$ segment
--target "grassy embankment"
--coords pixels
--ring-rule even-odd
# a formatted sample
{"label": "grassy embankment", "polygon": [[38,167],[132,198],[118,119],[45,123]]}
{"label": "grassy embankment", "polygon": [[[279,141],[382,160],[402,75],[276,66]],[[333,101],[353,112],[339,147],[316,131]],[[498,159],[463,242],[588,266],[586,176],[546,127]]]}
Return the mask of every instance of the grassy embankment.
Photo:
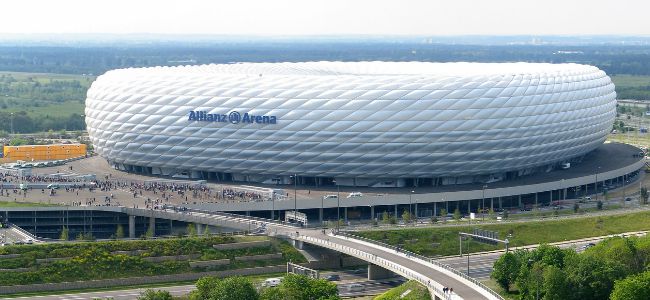
{"label": "grassy embankment", "polygon": [[[285,241],[271,239],[271,246],[228,250],[215,250],[212,245],[244,241],[259,240],[259,238],[211,236],[190,238],[159,240],[113,241],[89,243],[53,243],[16,246],[7,246],[0,248],[0,254],[19,254],[18,258],[0,258],[0,269],[22,269],[16,272],[0,272],[0,285],[9,285],[60,282],[159,275],[209,271],[216,271],[283,264],[287,261],[304,262],[304,257]],[[229,260],[229,264],[210,267],[192,267],[189,260],[166,260],[162,262],[147,261],[147,257],[172,256],[191,255],[197,256],[191,261]],[[241,261],[234,258],[239,257],[275,253],[282,253],[282,258],[248,261]],[[133,251],[138,249],[138,253],[126,254],[118,251]],[[56,261],[42,261],[46,258],[60,258]]]}
{"label": "grassy embankment", "polygon": [[[549,220],[534,222],[495,224],[491,225],[467,226],[436,228],[407,229],[359,232],[362,236],[394,245],[401,245],[404,249],[427,256],[446,255],[454,255],[459,253],[459,232],[471,232],[474,227],[499,232],[499,237],[503,238],[508,237],[511,247],[542,243],[548,243],[634,231],[650,230],[650,212],[646,211],[631,214],[593,217],[559,220]],[[489,251],[503,248],[503,245],[490,245],[472,241],[469,246],[471,252]],[[465,252],[467,245],[464,241],[463,246]]]}
{"label": "grassy embankment", "polygon": [[374,298],[374,300],[395,300],[399,299],[410,300],[430,300],[431,298],[428,289],[417,282],[411,280],[397,287],[393,288],[382,294]]}

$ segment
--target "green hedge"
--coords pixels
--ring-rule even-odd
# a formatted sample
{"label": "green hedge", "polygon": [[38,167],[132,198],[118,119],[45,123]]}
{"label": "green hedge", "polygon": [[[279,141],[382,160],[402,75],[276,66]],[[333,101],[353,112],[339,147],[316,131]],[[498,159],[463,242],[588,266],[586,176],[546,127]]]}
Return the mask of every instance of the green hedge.
{"label": "green hedge", "polygon": [[[286,241],[272,240],[271,246],[230,250],[216,250],[211,245],[234,242],[233,237],[206,237],[202,238],[187,238],[164,240],[122,241],[45,244],[17,246],[11,246],[0,249],[3,254],[14,253],[22,254],[20,258],[0,259],[0,268],[12,268],[33,267],[33,271],[23,272],[12,272],[0,273],[0,285],[11,285],[89,280],[144,276],[163,275],[212,270],[222,270],[281,264],[289,260],[296,262],[302,262],[306,261],[304,257]],[[155,256],[187,255],[190,254],[200,254],[199,260],[230,259],[233,261],[230,265],[201,268],[191,268],[188,261],[175,261],[153,262],[147,261],[143,258]],[[283,252],[283,259],[257,261],[234,261],[235,257],[276,253]],[[49,257],[70,257],[70,259],[38,264],[35,259]],[[129,250],[145,250],[143,254],[133,256],[121,254],[112,254],[111,251],[127,251]]]}

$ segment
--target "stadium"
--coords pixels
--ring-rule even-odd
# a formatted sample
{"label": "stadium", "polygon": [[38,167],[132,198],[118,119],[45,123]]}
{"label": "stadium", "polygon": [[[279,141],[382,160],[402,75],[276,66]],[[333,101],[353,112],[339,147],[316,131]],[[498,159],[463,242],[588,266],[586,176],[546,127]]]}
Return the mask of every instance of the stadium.
{"label": "stadium", "polygon": [[615,88],[607,74],[595,67],[575,64],[508,63],[351,62],[309,62],[305,63],[247,63],[175,67],[136,68],[109,71],[94,82],[88,92],[85,114],[88,131],[96,152],[117,169],[153,175],[263,183],[293,183],[294,175],[300,184],[384,187],[433,186],[501,181],[558,168],[580,161],[584,155],[600,146],[611,129],[616,113]]}

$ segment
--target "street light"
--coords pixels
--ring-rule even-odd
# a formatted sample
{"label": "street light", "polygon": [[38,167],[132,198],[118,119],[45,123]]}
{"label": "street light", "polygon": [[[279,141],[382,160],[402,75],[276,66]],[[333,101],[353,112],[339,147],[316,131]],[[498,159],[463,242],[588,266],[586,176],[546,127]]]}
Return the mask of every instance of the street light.
{"label": "street light", "polygon": [[13,124],[14,116],[14,112],[12,112],[10,113],[11,117],[11,133],[13,136],[14,132]]}
{"label": "street light", "polygon": [[294,218],[296,217],[297,207],[297,175],[295,174],[290,176],[292,179],[293,177],[294,185]]}
{"label": "street light", "polygon": [[340,213],[340,187],[336,180],[335,179],[331,181],[335,184],[336,184],[337,188],[337,212],[336,229],[337,234],[339,231]]}
{"label": "street light", "polygon": [[413,219],[412,210],[412,195],[414,192],[414,191],[413,189],[409,195],[409,216],[412,220]]}
{"label": "street light", "polygon": [[482,219],[484,222],[485,212],[485,190],[487,187],[487,185],[483,185],[482,194]]}

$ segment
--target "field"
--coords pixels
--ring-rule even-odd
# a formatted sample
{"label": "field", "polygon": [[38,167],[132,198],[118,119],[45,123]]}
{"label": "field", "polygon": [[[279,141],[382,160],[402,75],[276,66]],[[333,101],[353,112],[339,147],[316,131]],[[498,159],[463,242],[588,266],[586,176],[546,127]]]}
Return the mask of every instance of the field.
{"label": "field", "polygon": [[650,100],[650,76],[617,75],[611,77],[616,87],[617,97],[619,99]]}
{"label": "field", "polygon": [[87,89],[95,78],[91,76],[8,72],[0,72],[0,130],[10,133],[12,125],[15,133],[28,133],[42,131],[67,129],[68,130],[79,130],[85,128],[82,116],[84,109],[84,105]]}
{"label": "field", "polygon": [[[520,246],[541,243],[548,243],[634,231],[650,230],[650,223],[646,221],[650,216],[650,212],[646,211],[631,214],[581,218],[562,220],[549,220],[533,222],[509,223],[490,225],[435,228],[409,229],[360,232],[362,236],[394,245],[401,245],[404,249],[428,256],[459,254],[459,232],[471,232],[474,227],[487,230],[499,232],[499,237],[509,239],[511,246]],[[472,241],[469,246],[471,252],[489,251],[503,248],[503,245],[491,245]],[[466,249],[465,242],[462,247]]]}

